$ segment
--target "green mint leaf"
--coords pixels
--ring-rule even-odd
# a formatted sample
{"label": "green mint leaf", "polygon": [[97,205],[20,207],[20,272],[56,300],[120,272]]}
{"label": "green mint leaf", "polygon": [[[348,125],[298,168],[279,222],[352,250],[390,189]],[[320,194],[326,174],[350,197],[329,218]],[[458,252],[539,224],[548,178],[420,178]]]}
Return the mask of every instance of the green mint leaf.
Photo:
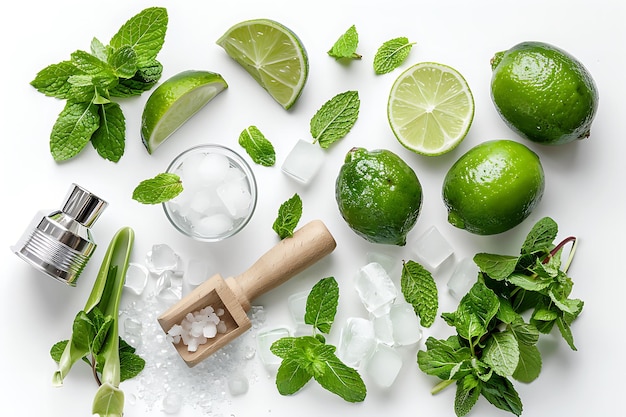
{"label": "green mint leaf", "polygon": [[113,319],[111,316],[107,316],[102,323],[98,324],[97,331],[91,343],[91,352],[95,355],[100,354],[102,348],[105,342],[110,329],[113,323]]}
{"label": "green mint leaf", "polygon": [[99,106],[100,126],[94,133],[91,138],[91,142],[94,147],[101,156],[106,159],[117,163],[124,154],[125,144],[125,130],[126,132],[125,118],[120,106],[116,103],[111,102]]}
{"label": "green mint leaf", "polygon": [[183,186],[180,178],[178,175],[171,173],[160,173],[153,178],[144,180],[134,189],[132,197],[135,200],[143,204],[159,204],[169,200],[177,196],[183,191]]}
{"label": "green mint leaf", "polygon": [[70,77],[83,74],[71,61],[63,61],[59,63],[51,65],[41,70],[30,84],[40,92],[48,96],[63,99],[68,99],[72,98],[71,90],[72,86],[69,81]]}
{"label": "green mint leaf", "polygon": [[107,48],[101,41],[94,37],[91,42],[90,44],[90,48],[91,54],[98,58],[99,59],[106,62],[108,61],[108,55]]}
{"label": "green mint leaf", "polygon": [[118,84],[110,89],[109,92],[112,97],[128,97],[141,95],[142,93],[151,89],[158,82],[161,77],[163,68],[161,63],[155,60],[152,63],[138,69],[132,77],[127,79],[124,78],[120,79]]}
{"label": "green mint leaf", "polygon": [[356,52],[358,45],[359,37],[355,25],[352,25],[335,43],[327,53],[332,57],[336,59],[361,59],[362,56]]}
{"label": "green mint leaf", "polygon": [[323,361],[324,369],[322,373],[314,375],[315,380],[325,389],[337,395],[346,401],[353,403],[361,402],[365,399],[367,391],[364,383],[358,372],[354,369],[347,366],[330,350],[326,349],[323,356],[318,359]]}
{"label": "green mint leaf", "polygon": [[436,339],[431,336],[426,341],[426,351],[420,350],[417,355],[417,359],[420,370],[428,375],[436,376],[443,380],[456,379],[461,378],[471,371],[471,367],[468,363],[472,356],[469,348],[461,346],[457,336],[451,336],[446,340],[442,340]]}
{"label": "green mint leaf", "polygon": [[420,317],[420,324],[425,327],[429,327],[433,324],[437,314],[438,308],[438,293],[436,284],[431,273],[418,263],[411,260],[403,264],[401,276],[401,290],[406,301],[412,305],[416,314]]}
{"label": "green mint leaf", "polygon": [[514,373],[513,373],[512,377],[518,381],[525,383],[529,383],[535,380],[540,374],[542,366],[542,360],[540,352],[535,345],[520,344],[519,345],[519,361]]}
{"label": "green mint leaf", "polygon": [[309,380],[311,380],[312,376],[302,365],[301,361],[289,358],[285,358],[281,363],[276,374],[276,384],[278,391],[281,395],[290,395],[294,394],[307,384]]}
{"label": "green mint leaf", "polygon": [[492,375],[494,376],[483,384],[481,389],[481,393],[485,399],[498,408],[502,410],[510,412],[519,417],[522,413],[522,404],[519,396],[512,384],[507,378],[496,375]]}
{"label": "green mint leaf", "polygon": [[520,353],[519,346],[514,334],[508,331],[504,331],[492,335],[488,340],[484,349],[482,359],[485,363],[491,367],[496,374],[506,377],[513,375],[518,365]]}
{"label": "green mint leaf", "polygon": [[355,124],[358,117],[360,105],[359,95],[357,91],[346,91],[346,92],[338,94],[324,104],[316,113],[310,121],[310,132],[316,142],[323,148],[328,148],[330,145],[346,136]]}
{"label": "green mint leaf", "polygon": [[518,262],[518,257],[483,253],[478,253],[472,258],[481,271],[485,273],[495,280],[500,281],[505,279],[514,272]]}
{"label": "green mint leaf", "polygon": [[63,340],[54,344],[50,350],[50,355],[53,360],[58,364],[61,359],[63,352],[68,344],[70,340]]}
{"label": "green mint leaf", "polygon": [[402,64],[408,56],[411,49],[414,44],[409,42],[408,38],[404,37],[399,37],[387,41],[378,49],[375,55],[373,64],[375,73],[379,75],[391,72]]}
{"label": "green mint leaf", "polygon": [[275,341],[274,341],[270,347],[270,351],[275,355],[283,359],[289,357],[290,353],[295,346],[296,338],[294,337],[284,337]]}
{"label": "green mint leaf", "polygon": [[278,235],[282,239],[292,236],[295,229],[301,217],[303,205],[300,196],[296,193],[289,199],[282,203],[279,208],[277,217],[274,222],[272,228]]}
{"label": "green mint leaf", "polygon": [[320,280],[314,285],[307,299],[304,319],[305,323],[311,325],[316,328],[321,332],[325,334],[329,334],[333,322],[337,311],[339,295],[339,288],[336,280],[332,277],[328,277]]}
{"label": "green mint leaf", "polygon": [[53,127],[50,139],[50,151],[55,161],[63,161],[75,157],[86,145],[90,140],[94,132],[98,129],[100,122],[98,110],[98,106],[88,103],[76,103],[68,101],[57,119]]}
{"label": "green mint leaf", "polygon": [[476,378],[472,375],[468,375],[461,380],[457,380],[454,404],[455,414],[459,417],[467,415],[476,403],[480,395],[480,386]]}
{"label": "green mint leaf", "polygon": [[168,22],[168,17],[166,9],[161,7],[151,7],[142,11],[128,20],[112,38],[109,44],[114,49],[118,49],[124,46],[129,46],[133,48],[137,56],[137,64],[139,68],[153,61],[163,46]]}
{"label": "green mint leaf", "polygon": [[114,51],[108,58],[108,62],[117,77],[122,78],[130,78],[134,76],[138,68],[137,63],[137,55],[133,48],[129,46],[124,46]]}
{"label": "green mint leaf", "polygon": [[487,333],[487,327],[492,318],[496,315],[500,304],[497,295],[482,282],[477,282],[472,287],[468,293],[462,298],[455,314],[455,326],[460,336],[469,341],[482,336]]}
{"label": "green mint leaf", "polygon": [[242,131],[239,137],[238,142],[244,149],[252,159],[254,162],[263,166],[274,166],[276,158],[275,150],[272,144],[256,126],[251,126]]}
{"label": "green mint leaf", "polygon": [[105,74],[114,75],[113,70],[107,62],[101,60],[97,57],[85,51],[78,50],[71,54],[71,62],[80,70],[86,74],[91,76]]}
{"label": "green mint leaf", "polygon": [[558,233],[558,226],[554,220],[548,217],[544,217],[535,224],[527,236],[522,246],[521,251],[522,254],[531,254],[543,251],[550,248]]}
{"label": "green mint leaf", "polygon": [[519,343],[525,345],[534,345],[538,342],[539,338],[539,332],[535,326],[531,324],[521,321],[517,321],[519,322],[512,323],[508,326],[508,330],[515,335],[516,338]]}
{"label": "green mint leaf", "polygon": [[133,352],[125,351],[120,347],[120,351],[119,355],[120,361],[120,382],[131,379],[138,375],[145,367],[145,360],[138,355]]}
{"label": "green mint leaf", "polygon": [[563,317],[558,317],[555,321],[560,332],[562,336],[572,350],[577,351],[574,341],[573,335],[571,331],[570,322]]}

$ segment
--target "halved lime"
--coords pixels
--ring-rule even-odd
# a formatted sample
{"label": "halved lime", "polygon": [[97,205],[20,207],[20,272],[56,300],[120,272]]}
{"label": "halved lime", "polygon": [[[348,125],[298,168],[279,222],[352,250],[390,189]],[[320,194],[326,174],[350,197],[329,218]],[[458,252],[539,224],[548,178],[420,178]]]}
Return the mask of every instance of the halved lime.
{"label": "halved lime", "polygon": [[393,85],[389,96],[387,112],[391,129],[400,143],[407,148],[417,153],[429,156],[441,155],[455,148],[466,136],[472,123],[474,112],[473,96],[466,81],[459,72],[449,66],[432,62],[423,62],[410,67],[399,76]]}
{"label": "halved lime", "polygon": [[286,109],[290,108],[301,94],[308,76],[308,59],[306,51],[300,40],[291,30],[279,23],[268,19],[255,19],[241,22],[231,27],[215,42],[224,49],[228,55],[243,67],[278,103]]}
{"label": "halved lime", "polygon": [[154,90],[146,102],[142,115],[141,134],[142,140],[147,150],[150,154],[177,130],[181,126],[218,94],[229,86],[220,74],[207,71],[195,70],[189,70],[177,74],[168,79]]}

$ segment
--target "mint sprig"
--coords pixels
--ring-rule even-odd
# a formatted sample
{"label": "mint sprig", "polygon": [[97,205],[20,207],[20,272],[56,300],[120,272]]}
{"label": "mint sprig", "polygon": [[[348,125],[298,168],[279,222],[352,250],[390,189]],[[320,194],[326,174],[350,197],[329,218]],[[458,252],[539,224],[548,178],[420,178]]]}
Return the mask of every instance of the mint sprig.
{"label": "mint sprig", "polygon": [[344,364],[336,355],[336,347],[325,342],[324,334],[328,334],[335,317],[339,298],[339,287],[333,276],[322,279],[314,285],[307,299],[305,317],[305,323],[313,326],[314,334],[310,336],[286,337],[275,341],[270,348],[273,353],[282,359],[276,377],[276,385],[280,395],[291,395],[296,393],[312,379],[316,381],[325,389],[349,402],[362,402],[366,396],[366,387],[358,372],[354,369]]}
{"label": "mint sprig", "polygon": [[45,95],[68,101],[56,120],[50,136],[50,152],[55,161],[65,161],[78,155],[90,141],[98,153],[105,159],[116,162],[123,156],[125,145],[125,120],[120,106],[111,100],[115,97],[126,97],[138,95],[152,88],[160,78],[163,66],[155,59],[163,45],[168,21],[166,8],[152,7],[144,10],[127,21],[112,38],[108,46],[95,38],[91,41],[90,52],[78,50],[70,54],[70,59],[47,67],[38,72],[31,85]]}
{"label": "mint sprig", "polygon": [[274,222],[272,228],[278,235],[282,239],[293,236],[293,233],[302,215],[303,204],[300,196],[296,192],[293,196],[281,204],[279,208],[277,217]]}
{"label": "mint sprig", "polygon": [[402,64],[408,56],[415,42],[409,42],[408,38],[404,37],[399,37],[387,41],[378,49],[375,55],[373,64],[374,70],[377,75],[380,75],[391,72]]}
{"label": "mint sprig", "polygon": [[[556,223],[547,216],[537,222],[526,237],[518,256],[479,253],[473,258],[480,270],[477,281],[470,290],[461,300],[456,311],[442,314],[444,321],[455,329],[455,334],[446,339],[427,338],[425,350],[420,350],[417,356],[419,368],[425,373],[443,379],[431,392],[436,393],[452,384],[456,384],[456,393],[454,406],[457,416],[466,416],[481,396],[496,407],[519,416],[523,409],[521,400],[511,380],[527,383],[534,381],[540,374],[542,366],[541,354],[537,346],[541,334],[550,332],[555,326],[572,350],[576,350],[570,326],[582,311],[583,304],[581,300],[570,298],[574,282],[565,274],[575,251],[576,238],[570,236],[554,246],[558,230]],[[574,243],[567,263],[562,267],[561,258],[563,246],[569,243]]]}
{"label": "mint sprig", "polygon": [[256,126],[250,126],[242,131],[239,137],[238,142],[244,149],[252,159],[254,162],[263,166],[273,166],[276,160],[276,156],[274,147],[271,143]]}
{"label": "mint sprig", "polygon": [[183,190],[183,185],[179,176],[172,173],[161,173],[152,178],[141,181],[139,185],[134,189],[132,197],[135,200],[143,204],[159,204],[170,200],[179,195]]}
{"label": "mint sprig", "polygon": [[332,144],[346,136],[355,124],[359,114],[360,104],[359,96],[357,91],[348,91],[338,94],[326,102],[316,113],[310,121],[310,132],[315,141],[323,148],[327,148]]}
{"label": "mint sprig", "polygon": [[354,24],[345,33],[341,35],[328,52],[328,55],[338,60],[343,59],[360,59],[363,57],[356,52],[359,40],[358,33]]}

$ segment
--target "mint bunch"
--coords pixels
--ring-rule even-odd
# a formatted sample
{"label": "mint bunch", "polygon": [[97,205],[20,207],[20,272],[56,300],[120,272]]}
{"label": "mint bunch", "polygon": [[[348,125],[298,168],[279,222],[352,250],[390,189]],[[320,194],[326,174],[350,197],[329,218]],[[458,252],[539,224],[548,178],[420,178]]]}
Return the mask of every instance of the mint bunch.
{"label": "mint bunch", "polygon": [[366,395],[366,387],[358,372],[343,363],[335,354],[336,347],[327,343],[323,334],[329,334],[335,317],[338,305],[339,289],[336,280],[332,277],[327,277],[319,281],[312,289],[307,299],[305,315],[305,323],[313,326],[314,332],[313,336],[284,337],[274,342],[271,347],[271,352],[283,359],[276,375],[276,384],[280,395],[291,395],[296,393],[312,379],[318,382],[322,387],[349,402],[362,402]]}
{"label": "mint bunch", "polygon": [[541,371],[542,359],[537,344],[541,334],[550,332],[555,325],[571,348],[575,350],[570,325],[583,309],[583,301],[569,297],[574,283],[565,273],[573,256],[575,246],[570,252],[569,262],[561,269],[561,255],[564,244],[577,241],[571,236],[555,246],[553,242],[558,232],[557,224],[547,216],[536,223],[523,243],[519,256],[513,256],[479,253],[473,258],[480,270],[477,281],[467,294],[462,298],[456,311],[442,315],[447,324],[456,329],[456,334],[446,339],[427,338],[425,351],[419,351],[417,357],[419,367],[424,373],[438,377],[444,381],[433,389],[434,394],[452,383],[456,383],[455,411],[457,416],[467,415],[481,395],[496,407],[519,416],[522,412],[522,402],[511,380],[528,383],[536,379]]}
{"label": "mint bunch", "polygon": [[162,66],[155,58],[163,46],[168,20],[166,8],[152,7],[144,10],[127,21],[111,39],[107,46],[95,38],[91,41],[90,52],[78,50],[70,55],[70,59],[47,67],[40,71],[31,83],[38,91],[48,96],[66,100],[66,104],[53,126],[50,138],[50,151],[55,161],[63,161],[75,157],[90,142],[99,154],[105,159],[116,162],[123,156],[125,145],[125,118],[120,106],[112,99],[140,95],[154,86],[161,77]]}

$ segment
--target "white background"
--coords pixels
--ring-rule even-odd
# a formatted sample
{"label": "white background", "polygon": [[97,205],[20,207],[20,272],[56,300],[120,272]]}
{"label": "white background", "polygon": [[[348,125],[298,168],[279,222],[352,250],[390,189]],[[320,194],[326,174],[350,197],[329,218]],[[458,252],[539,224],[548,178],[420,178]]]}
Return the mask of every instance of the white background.
{"label": "white background", "polygon": [[[365,314],[351,285],[355,270],[364,264],[367,251],[385,251],[400,260],[413,258],[409,247],[382,247],[368,243],[349,230],[336,209],[333,184],[345,154],[351,147],[386,148],[397,153],[414,168],[424,186],[424,207],[409,241],[434,224],[455,248],[455,260],[482,251],[515,254],[530,227],[542,216],[552,216],[560,226],[560,236],[577,235],[581,241],[569,275],[576,281],[573,295],[586,301],[583,313],[572,327],[578,351],[573,353],[559,337],[547,336],[541,345],[545,365],[539,379],[528,385],[517,384],[526,416],[555,416],[618,415],[623,408],[624,292],[623,263],[625,146],[623,124],[626,87],[623,75],[626,7],[619,1],[600,0],[534,1],[319,1],[305,2],[281,1],[166,2],[113,0],[105,2],[27,0],[12,3],[11,11],[2,13],[0,27],[3,59],[1,112],[3,202],[0,258],[4,267],[0,305],[2,316],[2,415],[89,416],[95,387],[88,372],[71,373],[62,389],[51,388],[50,380],[55,367],[47,352],[53,343],[69,336],[72,318],[83,306],[109,240],[120,227],[131,226],[137,235],[132,259],[140,263],[153,243],[168,243],[185,259],[208,255],[223,276],[237,275],[278,240],[271,227],[280,203],[298,191],[304,202],[302,223],[321,217],[339,243],[334,253],[312,269],[256,301],[267,309],[267,326],[283,323],[287,317],[286,297],[293,292],[309,289],[320,277],[336,276],[342,293],[336,323]],[[76,158],[60,165],[49,155],[48,136],[63,103],[38,93],[28,83],[46,66],[66,59],[77,49],[87,50],[94,35],[106,43],[123,22],[147,6],[167,6],[170,18],[165,45],[157,58],[164,64],[163,80],[185,69],[203,69],[221,73],[230,85],[151,156],[145,151],[139,136],[141,113],[148,94],[121,102],[127,123],[126,153],[118,164],[105,161],[89,146]],[[240,235],[219,244],[198,243],[179,234],[167,222],[160,206],[143,206],[131,200],[132,189],[141,181],[165,170],[174,155],[200,143],[220,143],[242,152],[236,141],[240,131],[254,124],[276,145],[277,165],[270,168],[253,165],[259,188],[258,207],[252,220]],[[562,47],[582,61],[592,74],[600,92],[600,105],[589,140],[554,148],[540,147],[515,136],[498,117],[489,96],[490,59],[494,53],[526,40],[540,40]],[[504,234],[487,237],[474,236],[448,225],[440,195],[441,183],[447,169],[463,152],[483,141],[499,137],[522,141],[539,154],[546,172],[546,190],[542,202],[526,222]],[[404,68],[421,61],[437,61],[458,69],[466,78],[474,94],[476,109],[473,127],[463,143],[452,153],[431,159],[411,153],[399,145],[386,122],[386,101],[391,84]],[[362,404],[350,404],[312,385],[292,397],[280,397],[271,378],[260,378],[245,396],[232,398],[226,415],[291,416],[341,415],[345,413],[453,416],[454,388],[432,398],[429,391],[435,381],[418,371],[414,353],[423,343],[406,353],[404,366],[394,386],[386,392],[372,387]],[[67,287],[35,271],[9,251],[39,209],[56,209],[73,181],[106,199],[110,204],[92,231],[100,245],[75,289]],[[305,44],[310,60],[310,76],[301,98],[290,111],[285,111],[214,43],[227,28],[241,20],[261,17],[274,19],[293,29]],[[309,119],[327,99],[350,88],[360,92],[361,114],[351,133],[326,151],[325,165],[313,183],[304,188],[281,173],[279,166],[297,139],[309,139]],[[384,41],[403,35],[416,42],[407,61],[390,75],[374,76],[372,65],[373,54]],[[362,60],[342,66],[325,53],[352,23],[358,28]],[[442,312],[455,310],[455,302],[445,288],[449,270],[437,277]],[[481,399],[471,415],[490,416],[506,415]],[[424,335],[448,336],[451,330],[439,319]],[[126,407],[126,416],[149,415],[141,402]],[[180,415],[199,415],[198,411],[184,408]],[[131,383],[121,387],[133,392]]]}

